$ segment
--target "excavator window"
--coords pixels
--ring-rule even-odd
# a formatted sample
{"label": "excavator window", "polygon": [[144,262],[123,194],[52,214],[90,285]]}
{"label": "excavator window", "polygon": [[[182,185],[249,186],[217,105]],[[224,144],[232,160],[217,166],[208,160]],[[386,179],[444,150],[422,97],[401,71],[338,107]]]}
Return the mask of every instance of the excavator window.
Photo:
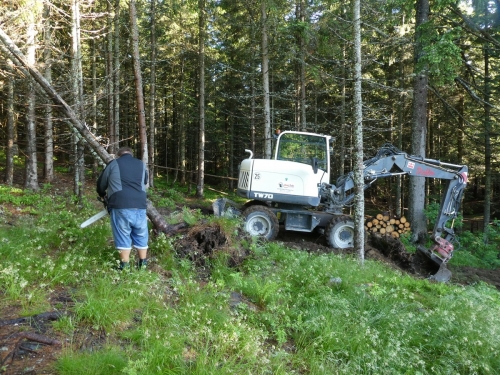
{"label": "excavator window", "polygon": [[327,161],[327,143],[324,137],[306,134],[292,133],[285,133],[280,136],[276,157],[277,160],[283,160],[296,162],[311,165],[314,157],[318,162],[318,168],[326,171],[328,166]]}

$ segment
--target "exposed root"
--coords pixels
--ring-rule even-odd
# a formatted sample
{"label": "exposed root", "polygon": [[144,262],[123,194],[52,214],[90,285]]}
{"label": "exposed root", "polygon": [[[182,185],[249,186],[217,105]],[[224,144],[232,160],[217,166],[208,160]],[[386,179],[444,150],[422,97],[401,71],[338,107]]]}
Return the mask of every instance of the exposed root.
{"label": "exposed root", "polygon": [[55,345],[60,346],[61,342],[46,336],[30,332],[21,332],[8,337],[8,338],[11,343],[14,342],[14,349],[9,352],[6,357],[2,358],[1,365],[3,366],[11,364],[16,354],[22,349],[23,351],[36,352],[36,350],[31,349],[27,343],[34,342],[49,345]]}
{"label": "exposed root", "polygon": [[216,256],[222,255],[226,257],[227,264],[232,267],[236,267],[240,265],[248,255],[249,251],[243,248],[238,244],[232,243],[219,224],[211,224],[192,227],[188,234],[176,243],[176,252],[180,257],[188,259],[192,261],[201,276],[208,276],[210,261]]}
{"label": "exposed root", "polygon": [[381,236],[376,234],[372,234],[369,238],[369,243],[375,248],[379,250],[382,254],[390,259],[394,263],[402,269],[408,272],[412,273],[416,273],[412,260],[413,255],[407,252],[403,244],[399,240],[394,238],[390,236]]}

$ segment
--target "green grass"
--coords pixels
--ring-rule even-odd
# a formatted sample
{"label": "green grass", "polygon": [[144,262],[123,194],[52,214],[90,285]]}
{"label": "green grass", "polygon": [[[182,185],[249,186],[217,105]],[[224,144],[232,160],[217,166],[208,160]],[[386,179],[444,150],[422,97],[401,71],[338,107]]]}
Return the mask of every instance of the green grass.
{"label": "green grass", "polygon": [[[101,208],[94,197],[85,199],[79,208],[74,206],[70,195],[54,194],[50,186],[36,194],[0,186],[0,206],[18,210],[21,215],[11,216],[6,209],[0,221],[0,293],[2,306],[17,305],[23,315],[31,315],[57,308],[62,310],[64,305],[50,305],[49,297],[63,290],[70,294],[75,302],[63,318],[53,323],[53,329],[66,338],[64,349],[53,368],[56,374],[398,374],[492,374],[500,373],[500,321],[500,293],[484,283],[467,286],[433,283],[398,272],[378,262],[366,260],[363,266],[353,257],[330,254],[315,254],[289,249],[281,243],[246,242],[235,235],[240,221],[204,217],[198,210],[178,209],[178,218],[194,224],[215,222],[222,227],[233,246],[246,246],[251,254],[239,268],[229,268],[222,253],[210,260],[211,276],[201,281],[190,261],[177,258],[175,251],[176,238],[162,235],[151,238],[150,254],[157,258],[154,270],[122,272],[113,270],[117,256],[110,241],[111,233],[108,220],[103,219],[84,229],[79,228],[80,223]],[[156,205],[182,205],[183,193],[157,190],[151,195]],[[93,348],[82,351],[78,342],[82,335],[99,338]],[[478,249],[464,249],[460,252],[474,259]],[[242,296],[239,304],[230,304],[231,294]],[[475,242],[465,237],[461,247]],[[9,195],[25,196],[24,200],[15,200]],[[464,261],[458,255],[452,259]]]}

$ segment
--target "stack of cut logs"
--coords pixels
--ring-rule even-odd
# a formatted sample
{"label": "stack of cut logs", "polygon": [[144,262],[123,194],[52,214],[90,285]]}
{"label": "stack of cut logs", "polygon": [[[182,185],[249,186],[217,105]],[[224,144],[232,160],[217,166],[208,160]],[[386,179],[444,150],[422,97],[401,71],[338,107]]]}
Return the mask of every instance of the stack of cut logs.
{"label": "stack of cut logs", "polygon": [[384,235],[389,235],[395,238],[399,238],[401,234],[411,231],[410,224],[404,216],[399,218],[395,217],[391,217],[387,214],[378,213],[375,218],[369,216],[365,221],[365,229],[370,232],[375,232]]}

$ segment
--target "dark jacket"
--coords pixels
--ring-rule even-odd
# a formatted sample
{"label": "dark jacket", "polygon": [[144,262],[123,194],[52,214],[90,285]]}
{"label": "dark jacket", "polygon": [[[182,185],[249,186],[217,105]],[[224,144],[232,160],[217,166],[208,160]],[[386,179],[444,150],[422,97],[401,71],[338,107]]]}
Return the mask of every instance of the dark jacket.
{"label": "dark jacket", "polygon": [[148,182],[148,175],[145,163],[129,154],[125,154],[120,157],[110,162],[98,178],[96,190],[100,197],[107,195],[109,209],[115,208],[119,209],[124,208],[134,208],[147,209],[146,187]]}

